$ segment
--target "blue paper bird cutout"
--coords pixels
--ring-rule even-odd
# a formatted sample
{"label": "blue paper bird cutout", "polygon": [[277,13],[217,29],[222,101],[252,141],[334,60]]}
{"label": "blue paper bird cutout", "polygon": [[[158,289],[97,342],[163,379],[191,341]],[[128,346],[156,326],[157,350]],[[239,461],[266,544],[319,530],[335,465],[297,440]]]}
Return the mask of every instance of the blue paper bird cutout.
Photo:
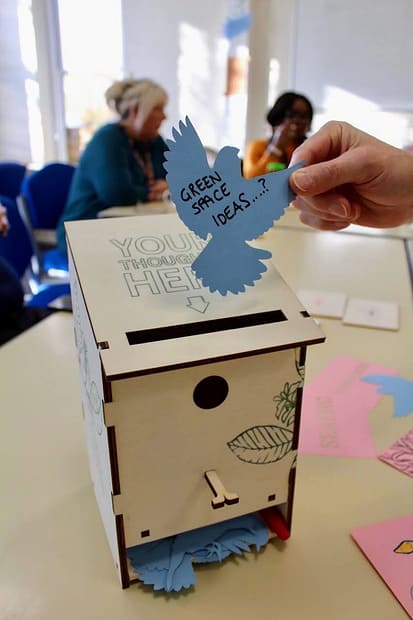
{"label": "blue paper bird cutout", "polygon": [[171,194],[179,216],[189,229],[208,242],[191,266],[196,276],[212,292],[217,290],[224,296],[230,291],[235,294],[245,291],[245,285],[253,285],[268,268],[262,261],[271,257],[271,252],[250,246],[245,242],[255,239],[269,229],[282,215],[293,197],[288,181],[293,170],[301,165],[253,179],[245,179],[241,173],[241,164],[236,147],[225,146],[218,153],[213,168],[209,166],[205,150],[190,120],[186,116],[185,123],[180,120],[179,129],[173,128],[173,140],[166,140],[169,150],[165,152],[166,161],[164,165]]}
{"label": "blue paper bird cutout", "polygon": [[191,587],[196,581],[192,563],[220,562],[231,554],[241,555],[244,551],[249,552],[252,544],[258,550],[268,542],[269,534],[265,525],[256,514],[242,516],[219,523],[165,538],[161,540],[132,547],[127,550],[128,558],[143,583],[154,586],[154,590],[177,591]]}
{"label": "blue paper bird cutout", "polygon": [[413,382],[397,376],[385,375],[367,375],[362,377],[362,380],[368,383],[372,383],[379,386],[377,392],[379,393],[393,396],[394,400],[394,411],[392,415],[395,417],[404,417],[412,413],[413,413]]}

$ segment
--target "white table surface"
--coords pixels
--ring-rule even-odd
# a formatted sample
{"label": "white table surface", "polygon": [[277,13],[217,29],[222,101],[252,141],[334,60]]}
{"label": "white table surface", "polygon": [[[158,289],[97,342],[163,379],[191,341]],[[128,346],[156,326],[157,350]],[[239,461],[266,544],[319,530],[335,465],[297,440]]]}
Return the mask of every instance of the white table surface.
{"label": "white table surface", "polygon": [[[57,313],[0,349],[1,402],[0,479],[2,506],[0,513],[0,620],[71,620],[140,619],[145,620],[246,619],[264,616],[270,618],[340,620],[400,620],[408,616],[350,538],[351,528],[413,512],[413,480],[376,459],[350,459],[300,455],[298,465],[292,538],[285,543],[271,542],[262,553],[226,560],[223,565],[196,568],[197,586],[184,594],[158,594],[139,584],[122,591],[118,582],[89,479],[71,314]],[[266,234],[258,243],[272,248],[276,265],[292,287],[323,288],[400,303],[402,328],[397,332],[348,327],[335,320],[321,320],[328,342],[309,348],[307,375],[310,379],[338,353],[397,367],[403,376],[412,376],[413,325],[411,288],[402,240],[324,233],[311,234],[280,228]],[[390,400],[384,398],[374,412],[372,428],[378,450],[388,445],[411,427],[409,418],[395,420],[389,417]]]}
{"label": "white table surface", "polygon": [[[356,224],[352,224],[339,232],[342,234],[350,233],[351,234],[358,234],[366,236],[388,237],[392,238],[409,239],[413,239],[413,222],[396,227],[390,228],[377,228],[361,226]],[[299,211],[292,207],[288,207],[276,226],[278,227],[299,228],[306,232],[314,232],[315,230],[301,223],[299,217]]]}

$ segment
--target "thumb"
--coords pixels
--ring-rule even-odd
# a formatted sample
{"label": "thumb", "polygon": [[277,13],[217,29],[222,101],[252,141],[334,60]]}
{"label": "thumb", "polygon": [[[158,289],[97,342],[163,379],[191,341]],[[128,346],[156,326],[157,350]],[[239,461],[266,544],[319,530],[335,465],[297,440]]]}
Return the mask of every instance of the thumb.
{"label": "thumb", "polygon": [[293,172],[290,179],[290,185],[293,192],[299,195],[316,195],[324,193],[344,184],[358,182],[360,174],[360,165],[357,157],[354,157],[354,153],[347,152],[334,159],[311,165]]}
{"label": "thumb", "polygon": [[333,175],[331,162],[326,162],[324,163],[316,164],[294,171],[290,178],[290,184],[292,191],[298,195],[317,195],[330,190],[341,184],[336,171]]}

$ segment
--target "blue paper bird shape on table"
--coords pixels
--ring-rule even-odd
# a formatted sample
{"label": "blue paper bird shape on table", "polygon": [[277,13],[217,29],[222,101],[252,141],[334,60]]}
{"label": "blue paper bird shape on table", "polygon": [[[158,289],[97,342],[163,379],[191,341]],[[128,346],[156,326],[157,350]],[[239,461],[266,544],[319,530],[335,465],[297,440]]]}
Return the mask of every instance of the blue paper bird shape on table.
{"label": "blue paper bird shape on table", "polygon": [[253,545],[258,550],[267,544],[269,537],[269,533],[265,525],[259,516],[254,514],[239,517],[165,538],[160,540],[128,548],[127,553],[130,562],[143,583],[154,586],[154,590],[177,591],[191,587],[196,582],[193,564],[204,563],[220,562],[231,554],[240,555],[244,552],[250,552]]}
{"label": "blue paper bird shape on table", "polygon": [[236,147],[225,146],[218,153],[213,168],[209,166],[205,150],[188,116],[184,122],[180,121],[179,130],[172,128],[173,140],[167,140],[166,161],[164,165],[171,194],[179,216],[188,228],[208,243],[191,266],[199,280],[213,292],[217,290],[223,295],[245,291],[245,285],[253,285],[268,268],[262,261],[271,257],[271,252],[250,246],[245,242],[255,239],[269,229],[283,214],[293,196],[288,183],[289,175],[301,164],[286,170],[247,180],[241,175],[241,164]]}
{"label": "blue paper bird shape on table", "polygon": [[392,395],[394,399],[394,408],[393,417],[404,417],[413,412],[413,382],[397,376],[387,375],[367,375],[362,377],[362,380],[366,382],[378,385],[377,393]]}

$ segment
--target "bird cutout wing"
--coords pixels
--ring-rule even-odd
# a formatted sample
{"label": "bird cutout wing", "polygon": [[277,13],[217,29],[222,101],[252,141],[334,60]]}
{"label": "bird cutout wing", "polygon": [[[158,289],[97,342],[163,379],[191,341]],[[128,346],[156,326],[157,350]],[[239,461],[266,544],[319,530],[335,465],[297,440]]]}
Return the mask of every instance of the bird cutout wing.
{"label": "bird cutout wing", "polygon": [[394,402],[394,408],[393,417],[404,417],[412,413],[413,413],[413,382],[397,376],[383,375],[367,375],[362,377],[362,380],[368,383],[376,384],[378,387],[376,391],[379,393],[393,396]]}
{"label": "bird cutout wing", "polygon": [[303,165],[300,163],[290,168],[285,170],[270,173],[262,177],[254,179],[259,185],[259,192],[255,202],[258,202],[259,215],[251,211],[246,213],[245,229],[246,227],[245,236],[246,240],[251,240],[256,238],[268,230],[281,218],[289,204],[295,196],[289,186],[289,178],[293,171]]}
{"label": "bird cutout wing", "polygon": [[288,169],[277,172],[269,173],[263,176],[250,179],[245,179],[241,174],[240,162],[237,156],[237,149],[230,147],[225,147],[219,151],[213,168],[226,182],[227,187],[231,188],[231,195],[229,201],[229,206],[220,213],[214,214],[220,225],[219,231],[212,231],[216,234],[218,233],[224,234],[228,237],[249,240],[255,239],[272,227],[274,223],[282,216],[294,196],[289,186],[289,178],[292,172],[304,164],[299,163]]}
{"label": "bird cutout wing", "polygon": [[165,152],[165,160],[164,167],[167,172],[166,179],[168,183],[170,192],[178,214],[187,227],[203,239],[206,239],[211,224],[201,217],[197,217],[200,207],[197,200],[205,195],[205,190],[216,189],[220,181],[214,176],[208,163],[206,152],[197,133],[188,117],[184,121],[179,121],[179,132],[176,128],[172,129],[173,140],[165,140],[169,150]]}
{"label": "bird cutout wing", "polygon": [[226,146],[219,151],[213,167],[209,166],[205,150],[188,116],[184,122],[179,122],[179,130],[173,129],[173,140],[168,140],[165,166],[169,188],[179,216],[189,229],[208,242],[192,266],[196,276],[212,291],[218,290],[223,296],[229,291],[236,294],[245,291],[245,285],[252,286],[268,268],[262,261],[271,258],[271,252],[251,247],[245,242],[255,239],[269,229],[283,214],[293,196],[289,186],[289,176],[300,164],[285,171],[271,173],[259,178],[244,179],[237,148]]}

